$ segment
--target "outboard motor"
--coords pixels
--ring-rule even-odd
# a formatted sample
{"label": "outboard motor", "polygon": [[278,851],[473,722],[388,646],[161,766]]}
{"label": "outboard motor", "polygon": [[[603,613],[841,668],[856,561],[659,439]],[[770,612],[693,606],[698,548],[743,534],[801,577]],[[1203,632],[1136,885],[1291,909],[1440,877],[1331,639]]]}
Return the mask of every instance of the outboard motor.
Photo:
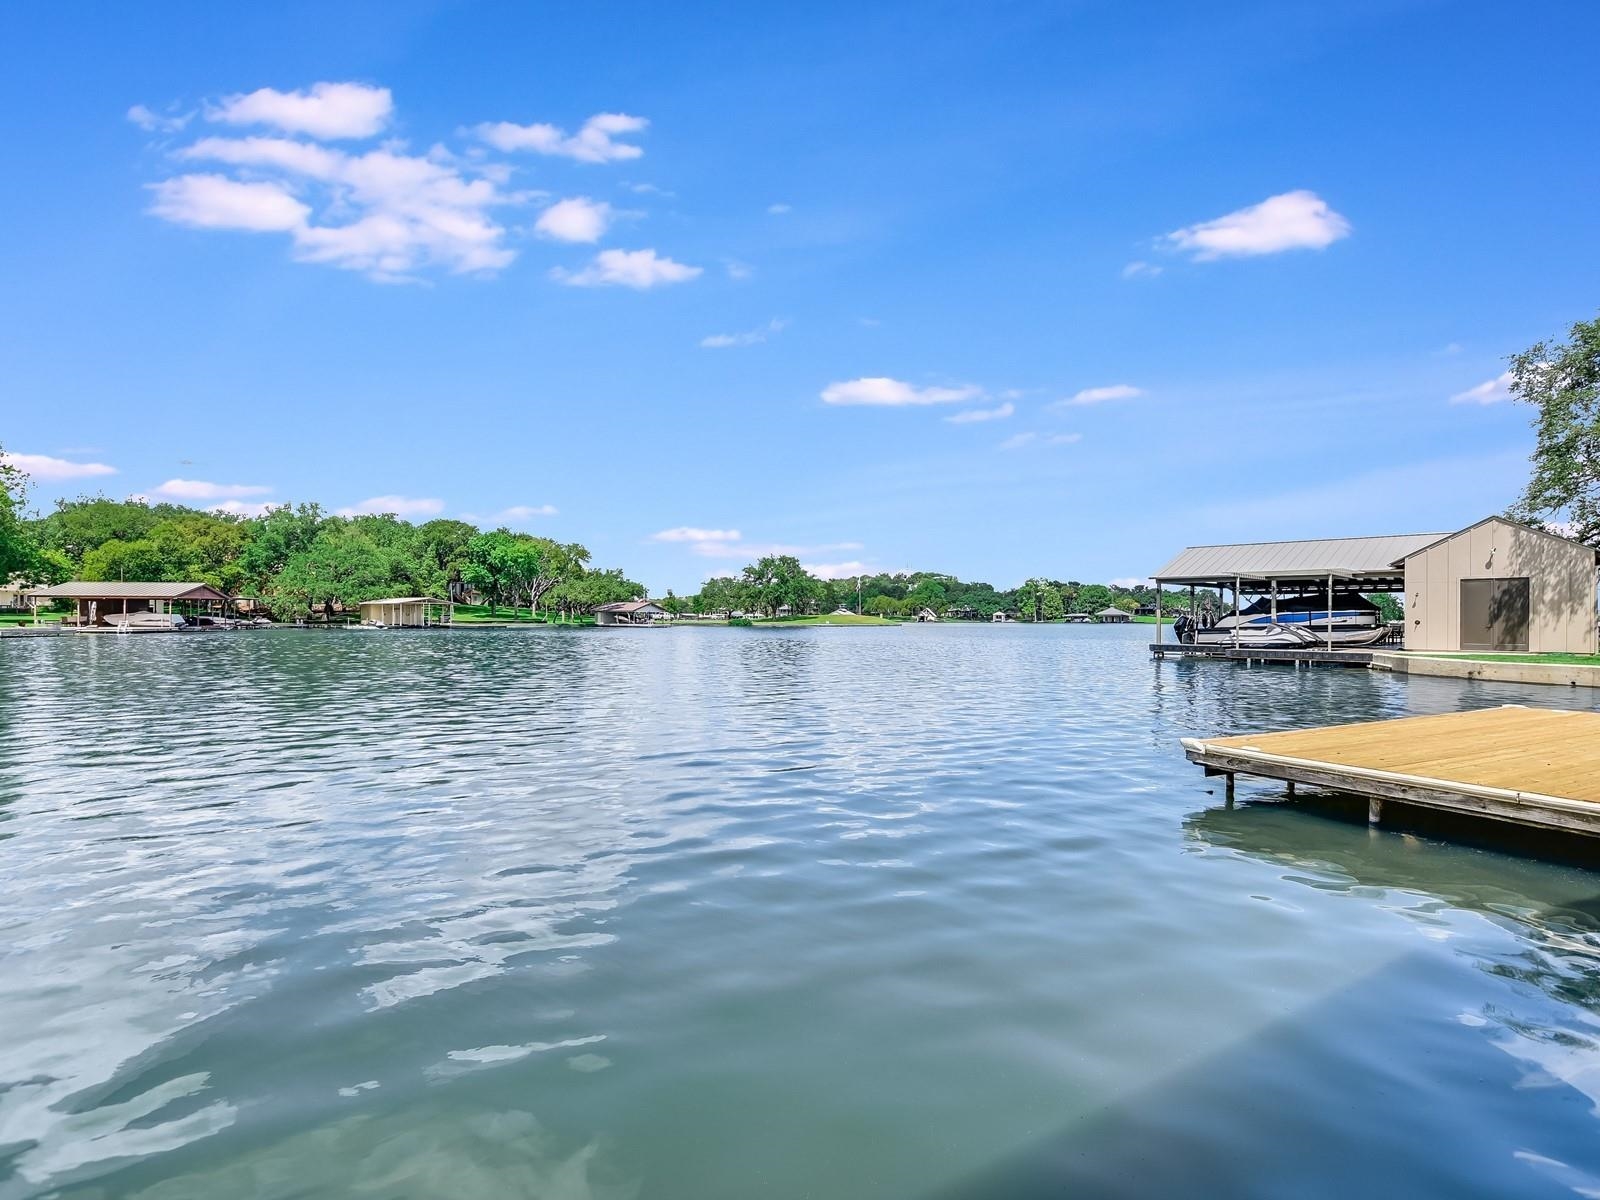
{"label": "outboard motor", "polygon": [[1180,643],[1189,643],[1193,641],[1194,631],[1194,622],[1188,614],[1181,614],[1176,617],[1173,624],[1175,636]]}

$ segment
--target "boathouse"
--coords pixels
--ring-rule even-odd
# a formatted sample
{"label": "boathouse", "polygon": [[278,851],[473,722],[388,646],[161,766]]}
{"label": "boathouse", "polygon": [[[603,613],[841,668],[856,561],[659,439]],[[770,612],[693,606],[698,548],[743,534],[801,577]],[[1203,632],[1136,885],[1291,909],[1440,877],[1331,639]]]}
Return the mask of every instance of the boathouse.
{"label": "boathouse", "polygon": [[1112,607],[1108,607],[1095,614],[1095,619],[1101,623],[1128,623],[1131,619],[1130,614],[1123,610]]}
{"label": "boathouse", "polygon": [[405,628],[447,625],[451,623],[453,608],[451,602],[431,597],[398,597],[362,601],[359,605],[361,621],[366,624]]}
{"label": "boathouse", "polygon": [[110,625],[110,618],[128,614],[144,613],[196,615],[223,612],[230,601],[230,596],[218,589],[201,582],[168,582],[72,581],[49,587],[30,589],[27,598],[35,603],[70,599],[76,603],[76,616],[64,623],[86,626]]}
{"label": "boathouse", "polygon": [[[1388,593],[1404,599],[1404,649],[1415,651],[1452,652],[1490,651],[1595,654],[1597,649],[1597,549],[1493,515],[1455,533],[1425,533],[1188,547],[1152,576],[1157,588],[1188,586],[1192,608],[1204,608],[1197,589],[1209,589],[1225,600],[1222,613],[1239,608],[1244,595],[1268,598],[1273,607],[1284,597],[1326,595],[1331,603],[1337,592]],[[1158,616],[1156,642],[1162,641],[1162,622]]]}
{"label": "boathouse", "polygon": [[1476,651],[1591,654],[1597,653],[1597,549],[1496,515],[1407,553],[1400,562],[1405,575],[1406,649],[1428,651]]}
{"label": "boathouse", "polygon": [[659,617],[663,616],[665,612],[661,607],[647,600],[616,602],[599,606],[595,613],[596,626],[617,626],[650,625]]}

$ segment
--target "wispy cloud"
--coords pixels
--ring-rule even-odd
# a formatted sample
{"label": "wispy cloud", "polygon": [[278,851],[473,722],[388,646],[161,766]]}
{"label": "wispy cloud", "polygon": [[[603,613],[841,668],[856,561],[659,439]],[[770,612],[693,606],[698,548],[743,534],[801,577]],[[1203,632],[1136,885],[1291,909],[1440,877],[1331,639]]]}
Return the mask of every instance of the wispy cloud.
{"label": "wispy cloud", "polygon": [[653,249],[630,251],[612,249],[600,252],[589,265],[575,272],[560,267],[551,269],[551,277],[569,286],[588,287],[621,286],[639,290],[690,281],[702,274],[702,268],[681,263],[660,255]]}
{"label": "wispy cloud", "polygon": [[618,141],[620,137],[643,132],[650,125],[647,119],[619,113],[601,113],[589,118],[578,132],[570,136],[560,127],[543,123],[521,125],[505,122],[479,124],[474,131],[481,140],[504,152],[527,151],[545,155],[564,157],[587,163],[601,163],[637,159],[643,155],[642,148],[630,142]]}
{"label": "wispy cloud", "polygon": [[1144,394],[1141,388],[1125,384],[1118,384],[1084,389],[1071,396],[1057,402],[1051,407],[1073,407],[1090,406],[1108,402],[1136,398]]}
{"label": "wispy cloud", "polygon": [[613,211],[608,203],[592,200],[587,197],[574,197],[557,201],[544,210],[535,223],[535,231],[542,236],[567,243],[593,243],[599,241],[611,223]]}
{"label": "wispy cloud", "polygon": [[1126,588],[1130,589],[1140,587],[1147,583],[1147,579],[1139,577],[1119,577],[1106,581],[1110,586]]}
{"label": "wispy cloud", "polygon": [[1003,451],[1014,451],[1032,447],[1046,447],[1070,445],[1082,440],[1081,433],[1065,433],[1045,434],[1029,431],[1016,434],[999,443],[997,448]]}
{"label": "wispy cloud", "polygon": [[134,104],[126,113],[127,119],[146,132],[171,134],[182,131],[194,117],[194,112],[172,113],[159,113],[142,104]]}
{"label": "wispy cloud", "polygon": [[826,580],[842,580],[875,573],[874,569],[859,561],[845,561],[847,562],[824,563],[803,562],[802,567],[813,576]]}
{"label": "wispy cloud", "polygon": [[105,476],[117,473],[114,467],[100,462],[77,462],[46,455],[6,452],[0,456],[6,463],[23,471],[35,480],[46,481],[61,481]]}
{"label": "wispy cloud", "polygon": [[227,97],[205,113],[208,121],[242,125],[266,125],[286,132],[304,134],[321,139],[344,139],[372,137],[386,127],[394,109],[390,89],[348,82],[320,82],[303,91],[282,92],[269,88]]}
{"label": "wispy cloud", "polygon": [[699,344],[702,348],[719,348],[742,347],[763,343],[786,327],[788,321],[778,318],[774,318],[762,326],[744,332],[732,334],[715,334],[702,338]]}
{"label": "wispy cloud", "polygon": [[1152,278],[1160,275],[1164,271],[1161,266],[1142,260],[1128,262],[1121,270],[1121,275],[1123,279]]}
{"label": "wispy cloud", "polygon": [[792,212],[792,206],[787,203],[773,203],[768,206],[766,211],[770,215],[783,215]]}
{"label": "wispy cloud", "polygon": [[152,494],[176,500],[225,500],[267,495],[273,490],[270,486],[260,485],[226,484],[197,480],[174,478],[166,481],[152,489]]}
{"label": "wispy cloud", "polygon": [[974,385],[920,387],[890,377],[863,377],[829,384],[820,394],[824,404],[838,406],[908,407],[970,401],[980,397],[983,391]]}
{"label": "wispy cloud", "polygon": [[943,419],[949,423],[958,424],[976,423],[1009,418],[1015,413],[1015,405],[1008,401],[993,408],[964,410]]}
{"label": "wispy cloud", "polygon": [[651,535],[650,540],[660,542],[673,543],[732,542],[740,540],[742,534],[736,529],[715,529],[681,526],[660,531]]}
{"label": "wispy cloud", "polygon": [[337,515],[348,517],[363,515],[392,514],[398,517],[435,516],[442,512],[445,506],[442,500],[434,498],[411,498],[400,495],[380,495],[363,500],[353,505],[337,509]]}
{"label": "wispy cloud", "polygon": [[1453,405],[1474,405],[1487,406],[1507,401],[1512,398],[1509,388],[1513,378],[1511,372],[1507,371],[1493,379],[1484,382],[1449,397],[1449,403]]}
{"label": "wispy cloud", "polygon": [[1321,249],[1351,234],[1352,224],[1312,191],[1298,190],[1273,196],[1261,202],[1214,219],[1191,225],[1165,235],[1165,246],[1188,254],[1198,262],[1222,258],[1267,255],[1297,249]]}

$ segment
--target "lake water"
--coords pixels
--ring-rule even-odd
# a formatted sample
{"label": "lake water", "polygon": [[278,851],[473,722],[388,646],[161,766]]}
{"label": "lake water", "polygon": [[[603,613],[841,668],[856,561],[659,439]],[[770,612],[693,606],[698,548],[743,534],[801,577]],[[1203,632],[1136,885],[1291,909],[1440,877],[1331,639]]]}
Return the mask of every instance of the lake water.
{"label": "lake water", "polygon": [[1241,781],[1237,809],[1181,755],[1178,737],[1520,703],[1593,706],[1590,693],[1320,670],[1149,661],[1147,628],[943,627],[307,633],[19,640],[0,645],[0,1196],[160,1200],[315,1197],[703,1200],[1104,1196],[1350,1197],[1595,1196],[1600,1179],[1600,875],[1267,802],[1279,789]]}

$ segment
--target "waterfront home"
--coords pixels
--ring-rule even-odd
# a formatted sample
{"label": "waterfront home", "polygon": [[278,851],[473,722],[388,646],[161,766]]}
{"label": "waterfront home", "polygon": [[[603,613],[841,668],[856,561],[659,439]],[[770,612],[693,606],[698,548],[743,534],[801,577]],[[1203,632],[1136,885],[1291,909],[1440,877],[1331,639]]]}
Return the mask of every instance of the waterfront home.
{"label": "waterfront home", "polygon": [[430,597],[397,597],[362,601],[359,606],[361,621],[365,624],[392,627],[425,627],[451,624],[454,606],[448,601]]}
{"label": "waterfront home", "polygon": [[1010,623],[1015,620],[1012,616],[1002,611],[998,611],[993,614],[992,619],[992,623]]}
{"label": "waterfront home", "polygon": [[1095,614],[1095,619],[1101,623],[1128,623],[1131,619],[1131,615],[1126,611],[1112,607],[1108,607]]}
{"label": "waterfront home", "polygon": [[88,627],[108,627],[113,623],[111,618],[144,613],[193,617],[201,615],[222,615],[232,599],[220,590],[201,582],[171,582],[71,581],[50,587],[29,589],[25,598],[35,603],[66,599],[76,602],[76,615],[62,623]]}
{"label": "waterfront home", "polygon": [[648,600],[616,602],[599,606],[595,612],[595,623],[600,626],[647,626],[666,614],[664,609]]}

